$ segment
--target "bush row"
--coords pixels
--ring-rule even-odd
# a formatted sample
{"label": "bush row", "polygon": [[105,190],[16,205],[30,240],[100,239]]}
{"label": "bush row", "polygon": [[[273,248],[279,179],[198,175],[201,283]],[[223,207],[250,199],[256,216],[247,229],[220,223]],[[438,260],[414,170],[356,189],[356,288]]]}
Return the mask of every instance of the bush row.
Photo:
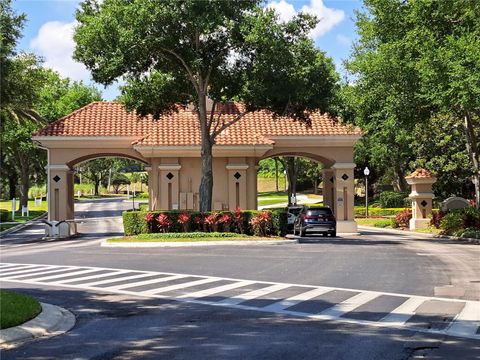
{"label": "bush row", "polygon": [[453,235],[463,237],[467,237],[480,238],[480,210],[473,207],[469,207],[464,209],[451,210],[446,213],[441,211],[433,212],[432,216],[431,225],[443,230],[444,233],[448,235]]}
{"label": "bush row", "polygon": [[171,232],[226,232],[243,233],[249,235],[269,235],[284,236],[287,232],[287,215],[285,209],[272,209],[267,211],[246,210],[233,212],[227,211],[219,211],[203,213],[196,211],[180,211],[176,210],[168,211],[128,211],[123,213],[124,234],[128,236],[148,233]]}
{"label": "bush row", "polygon": [[[394,216],[399,213],[403,211],[405,209],[404,207],[398,208],[377,208],[369,207],[369,216]],[[360,207],[356,206],[355,209],[355,216],[360,217],[365,216],[365,207]]]}

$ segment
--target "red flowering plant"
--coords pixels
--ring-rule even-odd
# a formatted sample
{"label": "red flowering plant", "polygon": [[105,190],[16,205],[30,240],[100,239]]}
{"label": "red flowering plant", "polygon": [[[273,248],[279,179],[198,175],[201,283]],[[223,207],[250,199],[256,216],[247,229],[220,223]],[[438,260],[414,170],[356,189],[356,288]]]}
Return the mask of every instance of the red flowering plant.
{"label": "red flowering plant", "polygon": [[194,221],[198,228],[198,230],[202,231],[206,231],[205,216],[204,214],[200,214],[195,217]]}
{"label": "red flowering plant", "polygon": [[262,211],[249,220],[251,221],[249,222],[252,227],[254,234],[258,236],[267,236],[271,230],[272,228],[272,217],[270,212],[266,211]]}
{"label": "red flowering plant", "polygon": [[169,231],[171,226],[172,226],[172,222],[168,215],[166,214],[159,214],[157,218],[157,223],[159,228],[161,232],[165,233]]}
{"label": "red flowering plant", "polygon": [[219,231],[218,230],[219,221],[218,223],[219,217],[219,213],[217,212],[213,212],[211,213],[205,217],[205,223],[211,231],[215,232]]}
{"label": "red flowering plant", "polygon": [[223,231],[228,232],[230,232],[230,226],[232,219],[232,217],[230,213],[224,213],[219,217],[218,222],[218,224],[222,225],[222,227]]}
{"label": "red flowering plant", "polygon": [[189,228],[189,226],[190,216],[188,212],[183,212],[179,214],[177,221],[181,225],[184,232],[188,232]]}
{"label": "red flowering plant", "polygon": [[244,232],[243,214],[241,208],[239,207],[237,207],[234,212],[233,217],[234,222],[237,228],[239,233],[243,234]]}
{"label": "red flowering plant", "polygon": [[396,214],[394,222],[395,222],[396,227],[404,228],[408,228],[409,226],[409,222],[412,217],[412,210],[410,209],[404,209],[404,210]]}
{"label": "red flowering plant", "polygon": [[146,221],[150,232],[153,232],[154,220],[155,218],[153,213],[149,212],[147,212],[147,214],[145,216],[145,221]]}

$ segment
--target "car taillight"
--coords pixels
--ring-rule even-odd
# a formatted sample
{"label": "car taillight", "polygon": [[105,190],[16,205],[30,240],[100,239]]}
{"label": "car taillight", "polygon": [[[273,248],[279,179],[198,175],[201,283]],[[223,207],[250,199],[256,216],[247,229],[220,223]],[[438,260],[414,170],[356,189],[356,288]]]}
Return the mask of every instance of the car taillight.
{"label": "car taillight", "polygon": [[307,215],[306,214],[305,219],[316,219],[319,217],[312,215]]}

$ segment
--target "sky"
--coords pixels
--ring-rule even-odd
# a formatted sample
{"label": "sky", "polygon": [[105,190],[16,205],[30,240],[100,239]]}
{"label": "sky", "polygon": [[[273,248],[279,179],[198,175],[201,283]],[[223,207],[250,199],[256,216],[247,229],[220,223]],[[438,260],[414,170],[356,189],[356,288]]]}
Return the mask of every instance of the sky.
{"label": "sky", "polygon": [[[113,100],[119,95],[118,84],[106,88],[102,85],[94,83],[88,70],[81,64],[74,61],[72,56],[75,45],[72,38],[75,21],[75,11],[79,4],[78,0],[13,0],[13,8],[19,13],[25,13],[27,18],[23,33],[23,37],[19,43],[19,49],[39,55],[44,59],[44,66],[51,68],[66,77],[76,80],[82,80],[87,84],[93,84],[101,90],[105,100]],[[315,14],[321,21],[310,35],[315,42],[318,48],[326,52],[333,59],[339,74],[344,74],[342,63],[350,54],[352,42],[356,39],[354,20],[354,10],[362,8],[361,0],[270,0],[265,5],[276,9],[280,16],[280,20],[287,21],[299,11]]]}

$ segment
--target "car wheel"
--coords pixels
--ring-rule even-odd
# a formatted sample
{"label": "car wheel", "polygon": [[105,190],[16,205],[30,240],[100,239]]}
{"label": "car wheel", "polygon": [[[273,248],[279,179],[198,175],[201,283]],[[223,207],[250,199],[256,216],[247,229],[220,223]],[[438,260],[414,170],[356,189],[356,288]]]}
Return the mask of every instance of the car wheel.
{"label": "car wheel", "polygon": [[302,230],[300,230],[300,237],[305,237],[306,235],[306,231]]}
{"label": "car wheel", "polygon": [[336,231],[331,233],[331,237],[336,237]]}

